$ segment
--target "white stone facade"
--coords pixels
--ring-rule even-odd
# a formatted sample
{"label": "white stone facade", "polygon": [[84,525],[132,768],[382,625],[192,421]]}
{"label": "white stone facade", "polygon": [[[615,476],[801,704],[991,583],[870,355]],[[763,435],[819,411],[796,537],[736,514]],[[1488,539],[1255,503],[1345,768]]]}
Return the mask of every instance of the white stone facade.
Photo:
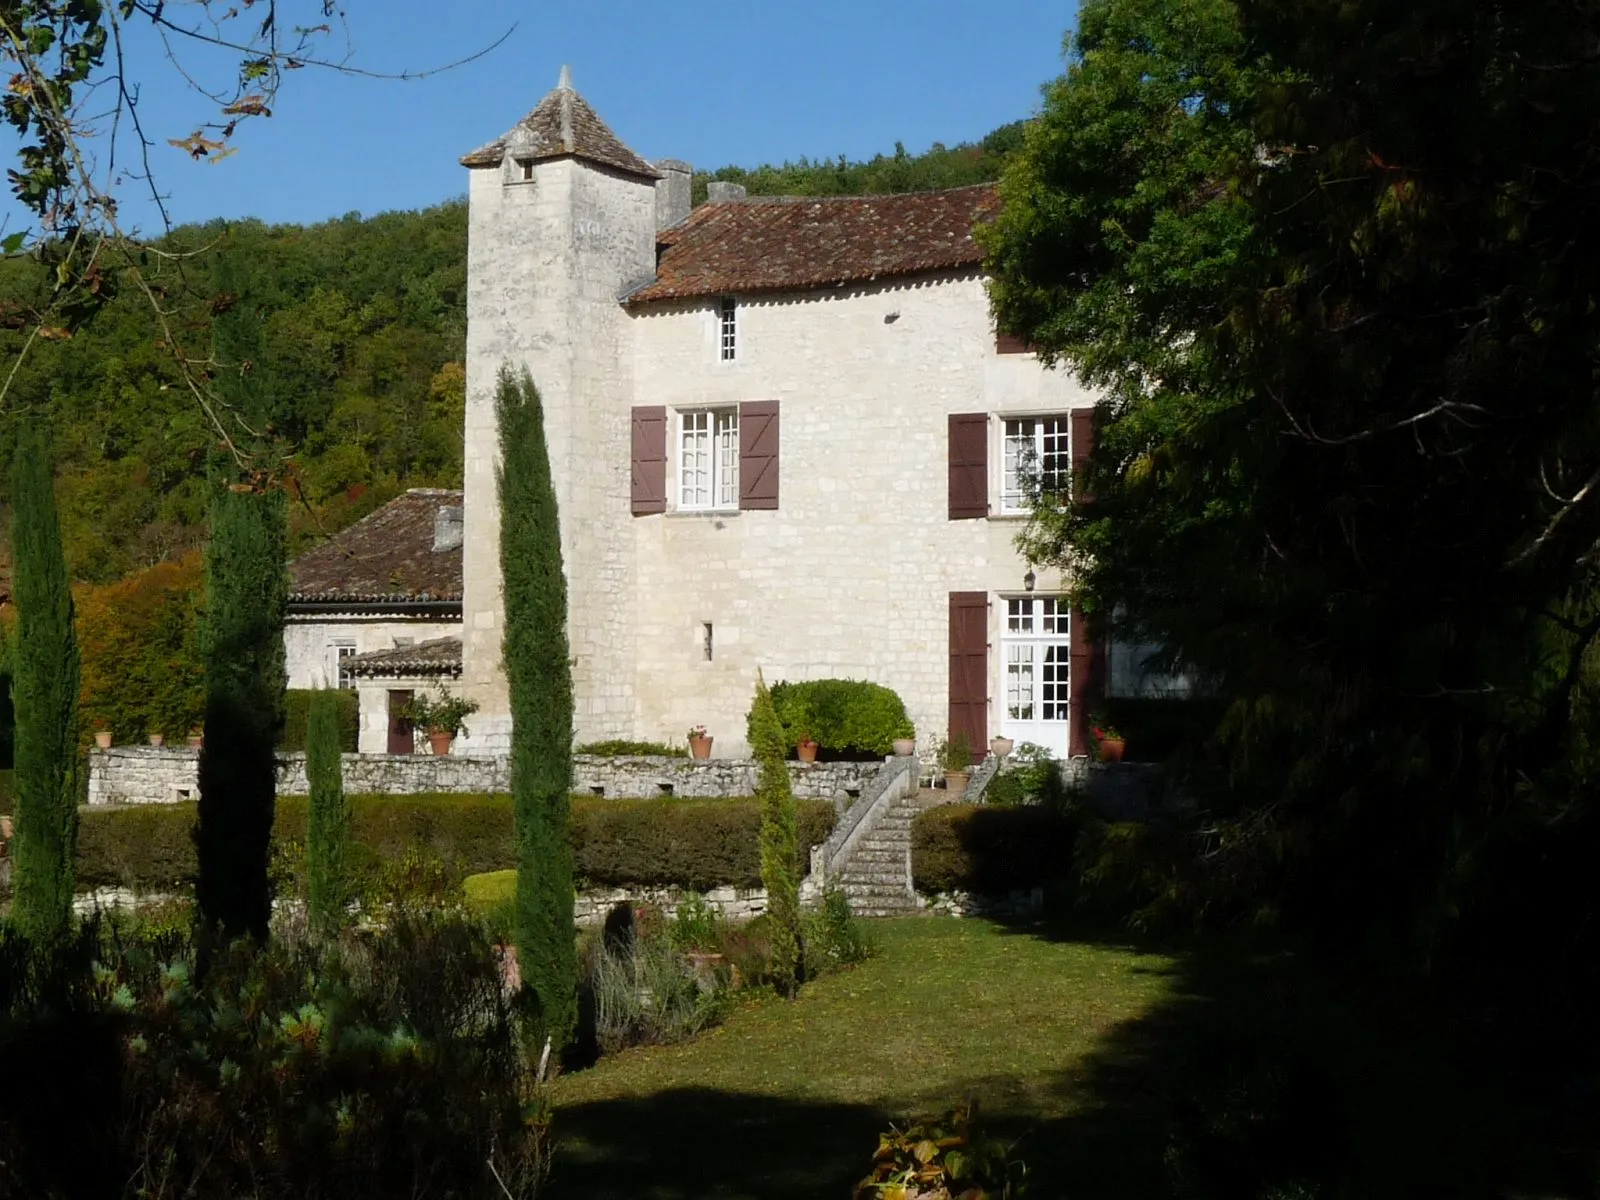
{"label": "white stone facade", "polygon": [[448,636],[460,636],[460,621],[375,615],[372,611],[353,610],[309,616],[290,614],[284,632],[288,687],[295,689],[329,688],[338,686],[337,661],[341,647],[347,647],[355,655],[393,648]]}

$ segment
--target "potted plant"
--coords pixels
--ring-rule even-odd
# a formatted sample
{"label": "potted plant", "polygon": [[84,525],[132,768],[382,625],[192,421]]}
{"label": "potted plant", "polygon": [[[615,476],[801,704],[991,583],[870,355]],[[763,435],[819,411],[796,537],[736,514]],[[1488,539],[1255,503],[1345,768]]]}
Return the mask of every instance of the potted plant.
{"label": "potted plant", "polygon": [[991,752],[996,758],[1003,759],[1011,753],[1015,746],[1014,739],[1001,736],[997,736],[991,739],[990,746]]}
{"label": "potted plant", "polygon": [[898,757],[909,757],[916,754],[916,744],[914,734],[894,739],[892,745],[894,755]]}
{"label": "potted plant", "polygon": [[94,732],[94,740],[97,747],[102,750],[109,749],[113,743],[113,732],[105,722],[98,722]]}
{"label": "potted plant", "polygon": [[465,717],[479,710],[477,703],[458,696],[452,696],[441,686],[436,700],[421,696],[414,698],[400,715],[426,731],[433,754],[437,756],[448,756],[455,737],[466,729]]}
{"label": "potted plant", "polygon": [[1114,763],[1123,761],[1126,745],[1123,735],[1108,721],[1101,715],[1092,719],[1091,731],[1096,743],[1098,760],[1103,762]]}
{"label": "potted plant", "polygon": [[188,746],[192,748],[201,748],[203,745],[203,730],[196,728],[189,733],[187,741]]}
{"label": "potted plant", "polygon": [[713,740],[712,736],[708,734],[705,725],[695,725],[688,730],[687,735],[692,757],[696,759],[706,759],[710,757]]}
{"label": "potted plant", "polygon": [[148,744],[152,747],[162,747],[164,743],[164,735],[157,733],[152,733],[148,735]]}
{"label": "potted plant", "polygon": [[940,762],[943,769],[947,793],[958,798],[963,795],[969,782],[972,757],[970,742],[965,733],[959,733],[943,742],[940,748]]}
{"label": "potted plant", "polygon": [[818,743],[813,739],[808,729],[803,727],[797,742],[797,756],[802,763],[814,763],[819,749]]}

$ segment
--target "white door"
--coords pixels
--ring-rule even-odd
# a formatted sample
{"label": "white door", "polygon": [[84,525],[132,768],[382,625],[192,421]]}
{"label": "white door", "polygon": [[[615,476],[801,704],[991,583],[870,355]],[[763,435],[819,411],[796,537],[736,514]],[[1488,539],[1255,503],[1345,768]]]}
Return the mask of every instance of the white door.
{"label": "white door", "polygon": [[1030,595],[1005,599],[1006,619],[1001,641],[1000,668],[1000,694],[1003,699],[1002,733],[1018,743],[1032,742],[1047,748],[1056,757],[1066,759],[1068,752],[1069,708],[1069,609],[1064,597]]}

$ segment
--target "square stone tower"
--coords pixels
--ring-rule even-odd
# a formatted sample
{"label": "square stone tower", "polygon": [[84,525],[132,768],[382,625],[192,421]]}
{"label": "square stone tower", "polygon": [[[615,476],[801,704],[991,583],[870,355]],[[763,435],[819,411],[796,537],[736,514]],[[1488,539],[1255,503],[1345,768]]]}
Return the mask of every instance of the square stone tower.
{"label": "square stone tower", "polygon": [[530,373],[543,401],[569,591],[569,635],[578,708],[575,721],[583,739],[633,735],[634,717],[634,535],[629,525],[630,415],[633,388],[631,331],[620,297],[654,276],[658,170],[623,144],[574,90],[565,67],[557,87],[503,137],[461,158],[469,173],[469,221],[464,508],[463,693],[481,706],[461,747],[464,753],[500,753],[509,747],[510,711],[501,653],[504,613],[499,553],[497,382],[501,368]]}

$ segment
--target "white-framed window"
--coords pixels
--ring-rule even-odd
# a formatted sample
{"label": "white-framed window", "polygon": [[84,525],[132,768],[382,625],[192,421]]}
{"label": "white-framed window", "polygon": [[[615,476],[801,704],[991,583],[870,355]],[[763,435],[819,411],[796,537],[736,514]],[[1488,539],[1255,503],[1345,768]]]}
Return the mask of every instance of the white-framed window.
{"label": "white-framed window", "polygon": [[1027,513],[1032,492],[1036,488],[1045,494],[1065,494],[1070,484],[1071,468],[1071,419],[1067,414],[1003,419],[1000,512],[1006,514]]}
{"label": "white-framed window", "polygon": [[522,182],[532,182],[534,178],[534,161],[530,158],[519,158],[515,160],[516,178]]}
{"label": "white-framed window", "polygon": [[353,639],[339,639],[330,644],[330,657],[335,686],[341,689],[352,689],[356,686],[354,677],[346,666],[347,660],[354,657],[358,652],[358,646]]}
{"label": "white-framed window", "polygon": [[1067,601],[1058,597],[1031,595],[1007,598],[1006,626],[1002,639],[1005,656],[1005,722],[1065,722],[1069,717],[1070,617]]}
{"label": "white-framed window", "polygon": [[679,509],[737,509],[739,501],[739,440],[738,411],[735,407],[680,411],[678,467]]}
{"label": "white-framed window", "polygon": [[734,361],[737,357],[737,305],[734,297],[723,297],[719,304],[719,318],[718,322],[720,359],[725,362]]}

